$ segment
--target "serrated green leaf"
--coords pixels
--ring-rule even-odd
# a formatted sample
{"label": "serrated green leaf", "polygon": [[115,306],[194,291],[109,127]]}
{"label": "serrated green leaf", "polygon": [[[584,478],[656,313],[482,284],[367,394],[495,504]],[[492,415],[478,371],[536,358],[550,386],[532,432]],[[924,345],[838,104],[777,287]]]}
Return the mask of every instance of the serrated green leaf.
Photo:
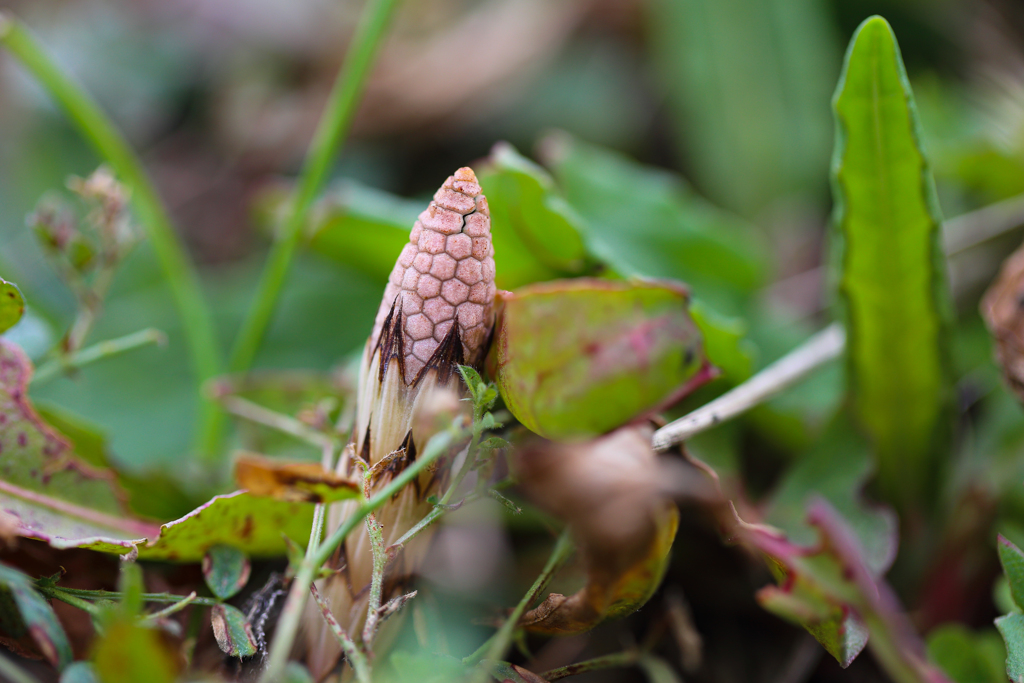
{"label": "serrated green leaf", "polygon": [[561,439],[585,437],[605,433],[665,403],[676,400],[709,379],[713,371],[704,356],[701,334],[687,312],[688,296],[685,289],[669,281],[611,282],[583,278],[531,285],[504,299],[488,364],[506,406],[529,429],[548,438]]}
{"label": "serrated green leaf", "polygon": [[953,391],[948,361],[946,322],[950,307],[941,243],[941,220],[929,165],[922,150],[917,114],[896,39],[887,21],[877,16],[863,22],[852,39],[833,103],[837,124],[833,170],[837,263],[841,260],[839,288],[847,325],[847,359],[854,413],[871,438],[879,458],[879,482],[888,499],[904,504],[922,504],[939,489],[937,477],[942,468],[941,453],[949,448]]}
{"label": "serrated green leaf", "polygon": [[1021,609],[1024,604],[1024,553],[1015,545],[1000,534],[997,539],[998,554],[1008,582],[1011,595],[1015,604]]}
{"label": "serrated green leaf", "polygon": [[2,601],[17,607],[17,615],[3,615],[0,620],[12,637],[20,637],[26,633],[30,636],[41,654],[54,666],[60,669],[72,661],[72,651],[66,636],[55,614],[47,601],[35,590],[31,579],[19,571],[0,563],[0,596],[7,596],[11,599]]}
{"label": "serrated green leaf", "polygon": [[216,640],[221,650],[232,657],[248,657],[256,653],[257,645],[250,626],[242,612],[233,606],[222,604],[211,607],[211,623]]}
{"label": "serrated green leaf", "polygon": [[0,279],[0,334],[14,326],[23,316],[25,309],[25,304],[24,299],[18,287],[13,283]]}
{"label": "serrated green leaf", "polygon": [[1006,660],[1006,675],[1013,681],[1017,681],[1024,677],[1024,614],[1011,614],[996,619],[995,624],[1001,635],[1006,646],[1007,655]]}
{"label": "serrated green leaf", "polygon": [[219,544],[209,548],[203,558],[201,565],[205,582],[215,596],[223,600],[228,599],[238,593],[247,583],[251,570],[251,566],[248,556],[242,551],[233,546],[224,544]]}

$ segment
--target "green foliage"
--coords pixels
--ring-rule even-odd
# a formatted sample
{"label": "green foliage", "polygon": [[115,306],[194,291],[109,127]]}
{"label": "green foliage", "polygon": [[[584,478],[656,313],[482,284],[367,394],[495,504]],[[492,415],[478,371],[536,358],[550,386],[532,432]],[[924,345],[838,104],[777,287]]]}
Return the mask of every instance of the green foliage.
{"label": "green foliage", "polygon": [[996,619],[995,624],[1006,646],[1007,656],[1005,661],[1006,669],[1006,675],[1013,681],[1020,680],[1024,675],[1024,614],[1014,613]]}
{"label": "green foliage", "polygon": [[948,450],[953,391],[948,362],[946,319],[950,306],[940,241],[941,220],[928,163],[921,146],[916,111],[896,40],[885,19],[876,16],[863,22],[852,39],[834,100],[837,128],[833,168],[836,238],[841,260],[839,286],[846,320],[850,387],[855,415],[872,440],[879,459],[879,480],[888,498],[904,505],[921,504],[934,496],[943,467],[941,455]]}
{"label": "green foliage", "polygon": [[582,236],[586,229],[581,218],[565,200],[546,171],[522,156],[508,143],[498,143],[492,151],[488,166],[479,174],[479,181],[488,202],[491,214],[493,243],[496,254],[500,254],[501,266],[496,276],[498,287],[510,290],[535,282],[582,275],[592,269],[592,260],[585,247]]}
{"label": "green foliage", "polygon": [[636,163],[617,153],[589,145],[565,136],[548,139],[544,148],[546,158],[568,201],[586,220],[585,241],[594,254],[622,275],[668,278],[682,281],[720,311],[732,314],[739,312],[739,302],[764,282],[766,269],[762,239],[753,226],[705,201],[675,175]]}
{"label": "green foliage", "polygon": [[49,604],[35,591],[32,580],[22,573],[4,564],[0,564],[0,633],[16,640],[28,636],[48,662],[59,669],[66,667],[72,661],[72,650],[63,629]]}
{"label": "green foliage", "polygon": [[247,582],[251,571],[251,565],[249,559],[245,553],[230,545],[215,545],[208,549],[202,560],[202,568],[205,582],[215,596],[223,600],[229,599],[243,588]]}
{"label": "green foliage", "polygon": [[60,683],[100,683],[95,668],[91,663],[82,661],[77,661],[68,666],[61,674]]}
{"label": "green foliage", "polygon": [[241,611],[230,605],[223,604],[214,606],[211,610],[211,621],[215,638],[221,650],[232,657],[248,657],[256,654],[257,646],[250,625]]}
{"label": "green foliage", "polygon": [[1007,579],[1012,599],[1019,609],[1024,605],[1024,553],[1015,545],[1000,534],[997,540],[997,546],[1000,560]]}
{"label": "green foliage", "polygon": [[0,333],[4,332],[16,324],[21,319],[25,309],[24,299],[19,289],[16,284],[0,279]]}
{"label": "green foliage", "polygon": [[558,439],[585,437],[604,433],[662,405],[676,400],[710,378],[711,370],[704,356],[701,335],[687,312],[687,292],[672,283],[635,281],[615,282],[579,279],[526,287],[504,301],[489,363],[505,404],[521,423],[544,437]]}
{"label": "green foliage", "polygon": [[955,683],[1005,683],[1006,679],[1004,668],[1006,653],[998,634],[990,629],[974,633],[961,624],[945,624],[931,631],[928,636],[927,647],[929,659],[939,665]]}
{"label": "green foliage", "polygon": [[752,216],[774,201],[822,187],[821,171],[827,159],[830,134],[822,103],[826,101],[836,73],[838,53],[832,38],[826,4],[817,0],[768,0],[752,3],[741,0],[656,0],[648,12],[655,64],[667,93],[681,154],[691,164],[702,189],[723,205]]}

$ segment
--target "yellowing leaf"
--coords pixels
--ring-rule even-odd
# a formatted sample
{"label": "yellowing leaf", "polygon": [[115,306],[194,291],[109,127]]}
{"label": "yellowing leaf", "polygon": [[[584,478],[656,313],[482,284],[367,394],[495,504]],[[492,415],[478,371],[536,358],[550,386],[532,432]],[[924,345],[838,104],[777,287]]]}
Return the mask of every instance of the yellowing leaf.
{"label": "yellowing leaf", "polygon": [[237,481],[253,495],[270,497],[284,501],[326,503],[355,498],[361,496],[361,488],[358,482],[325,469],[319,463],[285,462],[251,454],[243,454],[235,460],[235,474]]}

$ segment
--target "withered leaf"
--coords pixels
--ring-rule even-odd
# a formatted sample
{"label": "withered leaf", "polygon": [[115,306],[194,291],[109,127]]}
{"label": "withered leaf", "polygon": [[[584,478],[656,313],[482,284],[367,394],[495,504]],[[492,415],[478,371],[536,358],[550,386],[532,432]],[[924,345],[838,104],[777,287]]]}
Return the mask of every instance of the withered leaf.
{"label": "withered leaf", "polygon": [[279,500],[297,502],[326,503],[355,498],[361,495],[360,482],[327,470],[317,463],[283,461],[246,453],[240,455],[235,461],[235,476],[240,486],[246,488],[252,495],[271,497]]}
{"label": "withered leaf", "polygon": [[666,473],[650,445],[651,431],[649,427],[629,427],[593,441],[571,444],[537,441],[523,448],[518,458],[518,475],[525,493],[541,508],[567,522],[583,555],[587,571],[587,585],[571,597],[552,593],[541,605],[525,614],[520,624],[531,631],[558,634],[578,633],[591,629],[605,619],[628,615],[646,603],[661,582],[678,525],[678,512],[668,493]]}

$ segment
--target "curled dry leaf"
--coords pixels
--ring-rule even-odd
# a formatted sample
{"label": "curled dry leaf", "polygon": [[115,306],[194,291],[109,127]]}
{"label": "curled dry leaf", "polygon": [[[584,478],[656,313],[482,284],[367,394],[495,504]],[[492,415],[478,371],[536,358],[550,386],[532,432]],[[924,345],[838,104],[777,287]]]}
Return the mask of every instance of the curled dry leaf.
{"label": "curled dry leaf", "polygon": [[650,446],[651,428],[630,426],[591,442],[564,444],[536,440],[522,449],[517,457],[518,472],[524,491],[539,507],[567,522],[584,557],[587,573],[587,585],[571,597],[552,593],[541,605],[525,614],[520,624],[534,632],[567,634],[589,630],[605,619],[627,615],[644,605],[661,582],[678,525],[678,512],[665,483],[674,481]]}
{"label": "curled dry leaf", "polygon": [[248,657],[254,655],[257,650],[256,642],[250,625],[241,611],[230,605],[214,605],[211,611],[211,624],[218,645],[222,651],[231,656],[238,657]]}
{"label": "curled dry leaf", "polygon": [[235,476],[238,484],[256,496],[265,496],[284,501],[322,503],[328,503],[346,499],[357,498],[361,495],[360,484],[351,478],[326,470],[319,463],[297,462],[287,462],[247,453],[239,456],[235,463]]}
{"label": "curled dry leaf", "polygon": [[1024,401],[1024,245],[1005,261],[998,277],[986,293],[980,305],[982,315],[995,341],[997,359],[1010,386],[1020,399]]}

